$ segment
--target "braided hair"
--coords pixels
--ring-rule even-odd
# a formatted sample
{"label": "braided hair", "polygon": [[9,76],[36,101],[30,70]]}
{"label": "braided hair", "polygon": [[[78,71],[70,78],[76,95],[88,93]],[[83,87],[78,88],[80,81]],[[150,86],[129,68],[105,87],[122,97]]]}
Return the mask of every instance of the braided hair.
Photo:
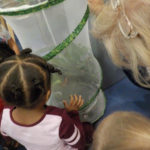
{"label": "braided hair", "polygon": [[8,44],[1,42],[0,43],[0,63],[2,61],[8,57],[13,56],[11,55],[15,55],[15,52],[10,48]]}
{"label": "braided hair", "polygon": [[0,97],[1,97],[9,104],[15,106],[26,108],[32,108],[36,106],[39,103],[50,88],[51,82],[51,73],[53,73],[57,72],[57,73],[61,74],[61,71],[55,68],[40,57],[29,53],[32,51],[29,49],[24,49],[19,56],[12,56],[6,59],[5,60],[5,61],[0,64]]}

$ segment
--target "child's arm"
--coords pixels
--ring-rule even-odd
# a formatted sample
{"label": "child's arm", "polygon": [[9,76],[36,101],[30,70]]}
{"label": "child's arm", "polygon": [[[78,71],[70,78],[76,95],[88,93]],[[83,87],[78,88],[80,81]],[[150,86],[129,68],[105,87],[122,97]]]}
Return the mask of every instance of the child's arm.
{"label": "child's arm", "polygon": [[88,0],[88,4],[91,12],[93,13],[97,16],[100,12],[104,4],[104,1],[102,0]]}
{"label": "child's arm", "polygon": [[83,104],[84,103],[84,99],[83,101],[81,94],[80,96],[74,95],[75,96],[71,95],[70,98],[70,103],[69,104],[65,101],[63,101],[64,105],[65,108],[68,113],[66,113],[70,116],[69,117],[73,119],[73,121],[77,123],[80,122],[78,111]]}
{"label": "child's arm", "polygon": [[75,95],[74,98],[72,95],[71,97],[70,104],[67,104],[67,102],[64,102],[65,107],[67,111],[64,111],[62,115],[62,119],[63,119],[60,126],[59,135],[62,140],[68,145],[72,146],[70,147],[78,148],[80,150],[84,150],[85,146],[85,134],[83,129],[83,125],[80,121],[79,116],[77,111],[83,104],[83,100],[81,96],[79,96],[79,97]]}
{"label": "child's arm", "polygon": [[[1,129],[0,130],[0,136],[3,140],[4,141],[3,146],[5,146],[9,148],[9,149],[13,148],[17,148],[19,145],[19,143],[12,139],[8,136],[6,134],[2,134]],[[4,108],[4,104],[2,100],[0,98],[0,128],[1,126],[1,121],[3,109]]]}

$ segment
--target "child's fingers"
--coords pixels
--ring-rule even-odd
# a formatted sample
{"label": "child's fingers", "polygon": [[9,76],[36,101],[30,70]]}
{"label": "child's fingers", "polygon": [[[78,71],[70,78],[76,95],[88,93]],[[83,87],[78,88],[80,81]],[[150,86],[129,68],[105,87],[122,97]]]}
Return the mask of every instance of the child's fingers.
{"label": "child's fingers", "polygon": [[84,101],[83,99],[80,99],[78,105],[79,108],[83,105]]}
{"label": "child's fingers", "polygon": [[82,98],[82,96],[80,94],[77,105],[79,106],[81,102]]}
{"label": "child's fingers", "polygon": [[70,96],[70,106],[73,105],[74,101],[73,103],[74,99],[72,95],[70,95]]}
{"label": "child's fingers", "polygon": [[79,100],[77,95],[75,93],[74,98],[74,105],[77,105]]}
{"label": "child's fingers", "polygon": [[73,106],[75,106],[77,101],[78,101],[78,99],[77,95],[73,95],[73,97],[71,94],[72,98],[70,105]]}
{"label": "child's fingers", "polygon": [[84,100],[82,99],[79,105],[79,107],[83,106],[84,102]]}
{"label": "child's fingers", "polygon": [[82,98],[81,94],[80,96],[79,94],[79,100],[83,99]]}
{"label": "child's fingers", "polygon": [[70,106],[77,106],[81,105],[82,101],[81,103],[82,99],[82,96],[81,95],[79,96],[75,94],[76,95],[70,95],[70,100],[71,98],[70,102]]}
{"label": "child's fingers", "polygon": [[63,100],[64,107],[67,108],[68,108],[68,104],[66,100]]}

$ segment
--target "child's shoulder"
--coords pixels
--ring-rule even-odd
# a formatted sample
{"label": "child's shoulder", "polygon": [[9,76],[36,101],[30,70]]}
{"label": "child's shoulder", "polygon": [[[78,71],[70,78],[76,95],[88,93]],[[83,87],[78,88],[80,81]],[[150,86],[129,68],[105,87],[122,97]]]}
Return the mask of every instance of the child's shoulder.
{"label": "child's shoulder", "polygon": [[62,114],[63,114],[65,110],[64,109],[53,106],[45,106],[47,107],[46,110],[46,114],[49,115],[53,115],[62,116]]}
{"label": "child's shoulder", "polygon": [[9,111],[15,108],[14,106],[4,106],[2,111]]}
{"label": "child's shoulder", "polygon": [[10,106],[4,106],[4,104],[2,109],[0,109],[0,113],[3,114],[3,112],[6,112],[11,110],[15,108],[16,107]]}

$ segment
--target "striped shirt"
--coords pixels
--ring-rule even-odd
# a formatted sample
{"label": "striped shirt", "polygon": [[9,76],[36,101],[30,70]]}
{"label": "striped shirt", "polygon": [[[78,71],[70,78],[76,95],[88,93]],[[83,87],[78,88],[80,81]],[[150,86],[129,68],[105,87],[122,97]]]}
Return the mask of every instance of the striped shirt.
{"label": "striped shirt", "polygon": [[27,150],[84,150],[85,141],[85,137],[82,123],[80,122],[78,112],[74,111],[74,112],[67,113],[64,109],[57,108],[52,106],[48,106],[46,109],[46,113],[43,116],[39,121],[35,123],[30,125],[26,125],[20,124],[16,122],[15,121],[12,116],[12,112],[14,108],[4,108],[1,117],[1,131],[2,135],[10,137],[17,141],[21,144],[26,147]]}

